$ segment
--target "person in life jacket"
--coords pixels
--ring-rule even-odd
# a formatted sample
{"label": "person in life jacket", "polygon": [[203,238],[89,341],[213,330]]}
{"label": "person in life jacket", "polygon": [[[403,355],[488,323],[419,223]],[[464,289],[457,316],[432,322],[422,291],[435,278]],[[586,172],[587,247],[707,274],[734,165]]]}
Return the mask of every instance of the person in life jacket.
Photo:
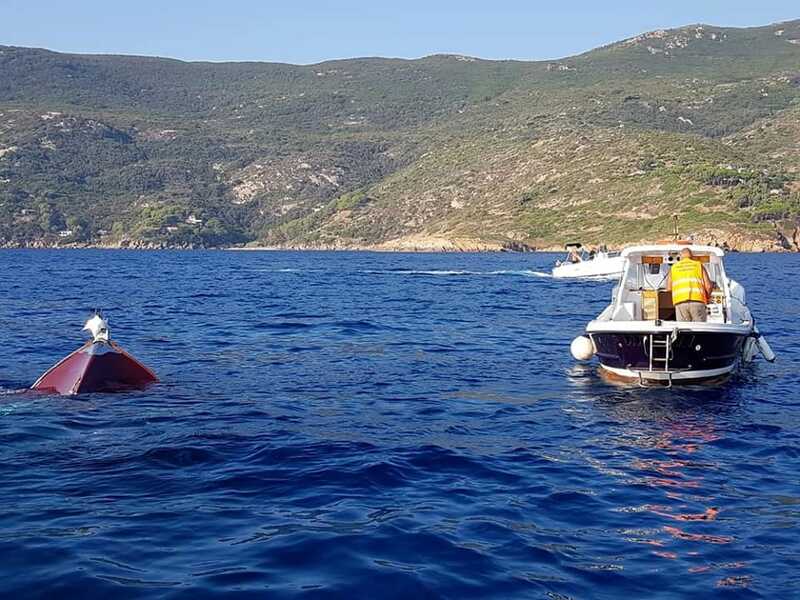
{"label": "person in life jacket", "polygon": [[681,260],[672,266],[666,282],[667,291],[671,291],[673,303],[676,311],[676,320],[683,321],[705,322],[707,318],[707,306],[712,291],[713,285],[702,263],[694,259],[692,252],[689,248],[683,248],[681,252]]}

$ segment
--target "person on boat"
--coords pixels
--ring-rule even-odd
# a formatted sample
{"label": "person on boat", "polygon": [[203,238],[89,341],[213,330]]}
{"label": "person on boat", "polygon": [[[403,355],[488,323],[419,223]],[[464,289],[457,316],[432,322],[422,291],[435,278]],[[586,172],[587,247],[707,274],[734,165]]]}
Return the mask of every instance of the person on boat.
{"label": "person on boat", "polygon": [[589,260],[593,260],[596,256],[597,253],[595,249],[593,247],[591,250],[590,248],[589,257],[588,255]]}
{"label": "person on boat", "polygon": [[713,285],[703,264],[694,258],[690,248],[682,248],[680,261],[673,265],[667,277],[666,289],[672,293],[672,298],[676,313],[676,320],[680,321],[703,322],[707,320],[707,306],[712,291]]}
{"label": "person on boat", "polygon": [[568,256],[567,260],[571,263],[575,264],[576,263],[582,262],[581,257],[576,247],[571,247]]}

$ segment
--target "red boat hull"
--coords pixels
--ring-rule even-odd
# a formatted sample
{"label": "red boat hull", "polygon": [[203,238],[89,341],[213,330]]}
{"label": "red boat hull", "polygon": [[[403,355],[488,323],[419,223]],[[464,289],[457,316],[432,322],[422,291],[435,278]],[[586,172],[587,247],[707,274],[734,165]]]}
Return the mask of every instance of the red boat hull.
{"label": "red boat hull", "polygon": [[158,381],[155,374],[113,342],[90,341],[52,367],[33,384],[32,389],[40,391],[65,395],[99,392],[116,392],[143,388]]}

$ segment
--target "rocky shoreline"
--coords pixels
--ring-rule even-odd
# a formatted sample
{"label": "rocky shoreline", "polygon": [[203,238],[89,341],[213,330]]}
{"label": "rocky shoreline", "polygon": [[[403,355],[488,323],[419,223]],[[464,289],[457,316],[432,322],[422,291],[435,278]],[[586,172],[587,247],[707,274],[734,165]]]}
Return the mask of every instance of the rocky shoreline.
{"label": "rocky shoreline", "polygon": [[[155,243],[146,243],[131,245],[87,244],[46,244],[33,242],[29,244],[17,243],[0,243],[0,250],[26,249],[45,250],[75,250],[88,249],[142,251],[194,251],[203,250],[249,252],[291,251],[314,252],[347,252],[416,253],[492,253],[509,252],[513,253],[564,252],[564,247],[551,245],[535,247],[524,245],[507,245],[492,243],[451,246],[452,245],[432,246],[392,246],[384,244],[376,245],[301,245],[293,244],[264,246],[254,245],[227,247],[209,247],[174,245]],[[777,245],[769,246],[755,243],[741,246],[727,246],[713,243],[728,252],[767,253],[796,253],[800,251],[797,247],[784,248]],[[627,246],[649,243],[653,242],[643,241],[622,246],[607,246],[612,251],[618,251]]]}
{"label": "rocky shoreline", "polygon": [[23,242],[16,241],[10,242],[6,241],[0,242],[0,249],[96,249],[119,250],[192,250],[215,249],[228,249],[224,247],[205,247],[192,244],[179,245],[162,242],[154,242],[134,241],[123,243],[103,243],[83,242],[55,243],[42,240],[34,240]]}
{"label": "rocky shoreline", "polygon": [[[208,247],[192,244],[172,244],[161,242],[125,239],[117,242],[77,242],[61,243],[44,240],[20,241],[0,241],[0,249],[104,249],[127,250],[222,250],[245,251],[347,251],[388,252],[432,252],[436,253],[465,252],[561,252],[565,248],[559,244],[544,244],[536,245],[514,240],[487,240],[478,238],[438,235],[415,234],[374,244],[348,241],[338,241],[334,243],[260,245],[255,242],[239,246],[212,246]],[[773,237],[757,237],[741,233],[734,233],[710,229],[705,230],[692,238],[698,243],[716,246],[731,252],[775,253],[800,252],[800,226],[788,234],[776,228]],[[609,250],[619,250],[627,246],[651,243],[655,240],[633,240],[623,245],[608,244]],[[598,246],[594,243],[585,243],[587,247]]]}

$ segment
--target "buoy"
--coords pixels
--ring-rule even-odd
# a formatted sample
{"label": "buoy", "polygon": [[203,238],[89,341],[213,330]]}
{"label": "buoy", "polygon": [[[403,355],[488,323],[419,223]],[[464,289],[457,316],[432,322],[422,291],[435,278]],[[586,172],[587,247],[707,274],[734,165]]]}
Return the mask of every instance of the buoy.
{"label": "buoy", "polygon": [[143,388],[158,381],[156,375],[110,339],[107,321],[96,313],[83,327],[92,334],[92,339],[52,367],[33,384],[32,389],[45,392],[53,392],[64,395],[71,395],[94,392],[114,392]]}
{"label": "buoy", "polygon": [[571,342],[570,349],[572,355],[576,360],[583,361],[588,361],[594,356],[595,352],[594,345],[591,339],[585,336],[578,336]]}

